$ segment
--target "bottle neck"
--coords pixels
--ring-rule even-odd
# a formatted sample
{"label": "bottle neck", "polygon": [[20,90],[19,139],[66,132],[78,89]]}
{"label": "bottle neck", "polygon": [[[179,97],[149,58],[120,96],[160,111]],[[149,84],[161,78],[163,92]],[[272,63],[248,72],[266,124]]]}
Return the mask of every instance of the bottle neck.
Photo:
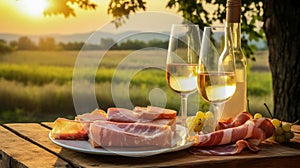
{"label": "bottle neck", "polygon": [[240,49],[241,47],[241,24],[239,22],[235,23],[232,23],[226,22],[226,26],[231,28],[232,33],[232,37],[233,47],[235,49]]}
{"label": "bottle neck", "polygon": [[232,30],[231,30],[232,28],[228,26],[226,26],[225,29],[225,34],[224,43],[224,47],[227,49],[231,49],[229,48],[233,49],[234,48],[233,43],[232,34]]}

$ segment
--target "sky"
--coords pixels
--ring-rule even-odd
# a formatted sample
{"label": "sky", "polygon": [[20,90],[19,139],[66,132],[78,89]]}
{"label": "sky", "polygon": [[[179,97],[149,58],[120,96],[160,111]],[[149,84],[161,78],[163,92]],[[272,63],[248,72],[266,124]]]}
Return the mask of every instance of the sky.
{"label": "sky", "polygon": [[[106,31],[109,31],[115,27],[111,26],[108,26],[113,19],[112,16],[107,14],[107,8],[110,0],[93,0],[98,6],[96,10],[82,10],[77,8],[75,11],[77,16],[66,18],[62,15],[44,16],[42,13],[42,7],[44,4],[40,3],[44,0],[1,0],[0,5],[0,33],[7,33],[29,35],[58,34],[69,34],[90,32],[106,27]],[[147,11],[163,12],[164,13],[160,18],[155,15],[149,16],[144,15],[142,11],[137,14],[132,16],[126,25],[121,27],[118,31],[123,31],[135,29],[145,29],[149,28],[149,25],[162,24],[161,26],[154,26],[154,28],[159,27],[162,29],[169,29],[169,23],[177,23],[181,22],[179,13],[177,15],[175,9],[170,10],[165,8],[168,0],[147,0]],[[166,15],[175,15],[171,17]]]}

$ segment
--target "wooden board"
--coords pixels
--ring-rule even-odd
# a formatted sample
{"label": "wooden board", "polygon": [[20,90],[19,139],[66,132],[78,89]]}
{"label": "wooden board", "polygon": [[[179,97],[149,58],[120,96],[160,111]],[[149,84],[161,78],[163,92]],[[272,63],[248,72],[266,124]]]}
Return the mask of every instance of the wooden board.
{"label": "wooden board", "polygon": [[1,151],[0,167],[6,168],[11,167],[63,167],[67,167],[68,163],[64,161],[55,155],[49,152],[30,142],[16,135],[10,131],[1,126],[0,127],[0,153]]}
{"label": "wooden board", "polygon": [[[257,167],[270,167],[270,165],[275,165],[279,167],[283,166],[286,167],[293,167],[300,163],[300,156],[299,143],[294,142],[295,148],[288,146],[276,144],[263,144],[260,146],[261,150],[257,154],[247,150],[237,155],[231,156],[204,156],[194,155],[185,150],[177,152],[146,157],[144,158],[130,158],[122,156],[115,156],[93,155],[81,153],[59,147],[51,142],[48,136],[50,129],[38,124],[23,123],[21,124],[6,124],[6,126],[43,147],[55,153],[61,158],[67,162],[72,162],[73,165],[77,167],[126,167],[159,167],[174,166],[183,167],[181,166],[190,167],[194,166],[215,167]],[[43,125],[47,125],[51,128],[51,123],[43,123]]]}

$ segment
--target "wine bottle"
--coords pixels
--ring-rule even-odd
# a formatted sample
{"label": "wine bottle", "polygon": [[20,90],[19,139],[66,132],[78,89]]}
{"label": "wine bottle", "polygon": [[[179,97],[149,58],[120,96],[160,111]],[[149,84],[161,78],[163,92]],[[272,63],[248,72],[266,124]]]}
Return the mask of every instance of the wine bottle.
{"label": "wine bottle", "polygon": [[229,0],[227,1],[226,10],[226,26],[231,28],[232,34],[233,48],[233,52],[235,57],[236,73],[236,90],[234,94],[230,100],[225,103],[224,110],[222,115],[222,119],[228,119],[228,118],[237,116],[240,112],[246,111],[247,107],[247,70],[246,65],[247,67],[246,58],[241,47],[241,25],[240,21],[241,9],[241,0]]}

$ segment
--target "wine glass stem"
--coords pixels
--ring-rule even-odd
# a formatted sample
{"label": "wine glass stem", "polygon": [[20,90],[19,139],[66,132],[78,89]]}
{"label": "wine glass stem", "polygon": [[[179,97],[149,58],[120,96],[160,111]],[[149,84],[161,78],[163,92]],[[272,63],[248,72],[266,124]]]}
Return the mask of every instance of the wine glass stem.
{"label": "wine glass stem", "polygon": [[183,126],[186,126],[187,110],[187,101],[188,95],[184,94],[181,94],[181,115],[182,119],[181,121]]}
{"label": "wine glass stem", "polygon": [[213,127],[215,129],[217,127],[218,123],[221,118],[224,108],[224,103],[214,103],[213,105],[212,103],[214,114],[214,118],[215,116],[214,121],[215,121]]}

